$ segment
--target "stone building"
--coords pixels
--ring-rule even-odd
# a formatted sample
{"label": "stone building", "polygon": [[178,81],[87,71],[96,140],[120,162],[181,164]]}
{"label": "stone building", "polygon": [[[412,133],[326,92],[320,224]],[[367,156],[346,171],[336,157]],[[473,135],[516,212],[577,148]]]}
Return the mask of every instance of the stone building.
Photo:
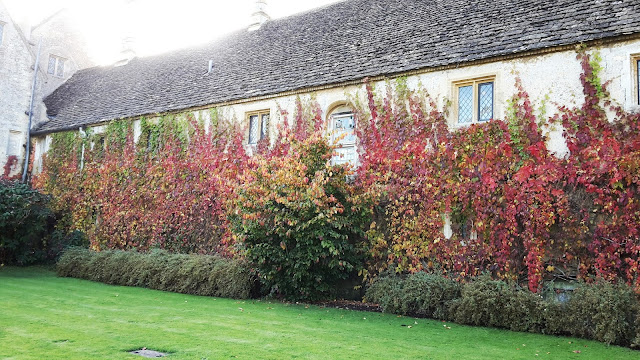
{"label": "stone building", "polygon": [[[517,74],[537,105],[546,104],[548,114],[559,106],[574,106],[576,96],[581,94],[580,67],[575,51],[576,45],[583,44],[591,51],[598,51],[602,59],[602,78],[611,80],[609,87],[613,98],[627,110],[638,111],[640,102],[638,88],[640,64],[640,2],[627,0],[504,0],[482,1],[442,0],[431,1],[409,0],[348,0],[287,18],[267,21],[249,30],[239,31],[206,45],[146,58],[135,58],[121,66],[97,67],[80,70],[45,99],[48,120],[31,132],[37,138],[36,159],[47,150],[51,133],[65,131],[82,131],[91,126],[99,133],[102,124],[115,119],[130,119],[136,127],[141,116],[152,117],[169,113],[195,112],[206,118],[213,107],[247,125],[246,143],[250,145],[267,132],[275,132],[279,107],[292,114],[296,96],[314,94],[322,109],[330,129],[350,130],[354,125],[347,95],[363,91],[363,79],[367,78],[379,87],[388,79],[405,76],[410,87],[424,86],[441,107],[450,102],[449,126],[454,128],[505,116],[507,100],[516,92],[514,85]],[[357,161],[356,138],[346,137],[340,150],[343,155],[340,161]],[[560,129],[550,135],[550,148],[559,154],[566,152]],[[36,172],[41,164],[37,159]]]}
{"label": "stone building", "polygon": [[[27,22],[15,20],[5,5],[0,0],[0,163],[3,167],[11,155],[17,156],[19,162],[12,172],[14,174],[21,171],[25,155],[31,99],[33,92],[33,124],[37,126],[38,121],[46,119],[43,98],[65,81],[79,69],[94,65],[85,54],[85,47],[79,32],[71,26],[66,10],[61,10],[42,20],[39,24],[32,26]],[[35,90],[33,86],[35,63],[40,42],[40,61]]]}

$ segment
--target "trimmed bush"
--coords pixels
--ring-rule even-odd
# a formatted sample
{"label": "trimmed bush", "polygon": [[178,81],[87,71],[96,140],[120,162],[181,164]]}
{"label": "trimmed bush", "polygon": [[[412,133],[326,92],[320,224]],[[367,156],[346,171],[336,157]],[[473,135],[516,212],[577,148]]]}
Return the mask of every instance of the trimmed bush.
{"label": "trimmed bush", "polygon": [[382,311],[445,320],[450,320],[449,309],[453,300],[459,298],[462,286],[455,281],[438,274],[431,274],[422,272],[409,275],[399,281],[398,276],[385,276],[378,279],[369,287],[366,293],[366,300],[380,304]]}
{"label": "trimmed bush", "polygon": [[523,331],[540,332],[544,327],[544,303],[542,297],[518,286],[504,281],[494,280],[488,275],[483,275],[466,284],[462,289],[461,296],[453,305],[452,312],[457,323],[504,328],[516,331]]}
{"label": "trimmed bush", "polygon": [[614,284],[602,281],[591,284],[580,284],[568,297],[568,301],[560,302],[554,297],[544,298],[523,288],[516,284],[493,279],[488,275],[479,276],[464,284],[460,284],[439,274],[418,273],[409,275],[388,274],[380,276],[367,288],[365,300],[379,304],[384,312],[446,320],[470,325],[505,328],[515,331],[532,332],[579,337],[619,345],[635,347],[640,346],[640,301],[630,286],[623,284]]}
{"label": "trimmed bush", "polygon": [[627,346],[637,342],[640,338],[635,339],[640,331],[640,324],[636,324],[636,320],[640,313],[640,304],[631,287],[624,284],[613,284],[603,281],[593,284],[583,284],[574,290],[568,301],[564,303],[550,302],[547,308],[546,316],[547,322],[546,333],[568,335],[596,340],[607,343]]}
{"label": "trimmed bush", "polygon": [[162,250],[154,250],[148,253],[143,253],[131,251],[109,250],[98,252],[80,248],[73,248],[66,251],[60,258],[57,264],[57,272],[59,276],[68,277],[73,277],[117,285],[144,287],[159,290],[190,294],[243,299],[258,295],[256,289],[257,280],[245,262],[233,259],[228,259],[217,256],[203,255],[171,254]]}

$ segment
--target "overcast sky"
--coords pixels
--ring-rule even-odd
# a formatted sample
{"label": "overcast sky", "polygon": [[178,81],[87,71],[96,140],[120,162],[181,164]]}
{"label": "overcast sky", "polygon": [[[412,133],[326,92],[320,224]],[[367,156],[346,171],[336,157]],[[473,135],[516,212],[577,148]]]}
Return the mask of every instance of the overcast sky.
{"label": "overcast sky", "polygon": [[[137,54],[141,56],[156,54],[208,41],[231,31],[248,27],[255,4],[255,0],[135,0],[127,6],[124,0],[2,0],[17,21],[28,18],[31,24],[35,24],[61,8],[67,8],[79,27],[83,29],[89,45],[90,56],[101,64],[113,63],[117,58],[122,46],[122,39],[126,30],[135,36]],[[342,0],[267,0],[267,13],[273,18],[278,18],[337,2]],[[127,24],[131,24],[128,31]]]}

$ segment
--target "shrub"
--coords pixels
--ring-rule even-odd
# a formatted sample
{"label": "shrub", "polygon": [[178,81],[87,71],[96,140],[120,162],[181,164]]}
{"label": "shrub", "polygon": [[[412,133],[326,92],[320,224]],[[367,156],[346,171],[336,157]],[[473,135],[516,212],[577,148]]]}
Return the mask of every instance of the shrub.
{"label": "shrub", "polygon": [[483,275],[464,285],[462,289],[461,298],[454,303],[452,310],[456,322],[466,324],[504,328],[516,331],[523,331],[540,332],[544,324],[543,310],[544,306],[542,297],[522,288],[518,285],[499,280],[493,280],[489,275]]}
{"label": "shrub", "polygon": [[461,285],[455,281],[447,278],[440,274],[421,273],[412,274],[400,279],[396,276],[385,276],[377,279],[368,289],[366,293],[366,300],[378,303],[385,312],[389,312],[426,317],[443,320],[450,320],[449,310],[452,301],[460,297]]}
{"label": "shrub", "polygon": [[347,167],[329,165],[333,148],[322,135],[314,135],[301,141],[292,136],[283,140],[290,145],[285,154],[280,156],[254,156],[255,169],[251,171],[238,191],[237,210],[231,217],[234,232],[241,237],[246,248],[247,258],[257,267],[261,280],[272,293],[294,300],[304,299],[313,300],[332,296],[337,282],[348,277],[362,266],[362,258],[356,244],[363,237],[368,210],[359,204],[347,179],[349,172]]}
{"label": "shrub", "polygon": [[378,304],[383,312],[402,314],[402,305],[401,301],[405,278],[395,274],[382,274],[376,278],[366,291],[364,300],[370,302]]}
{"label": "shrub", "polygon": [[57,272],[59,276],[80,278],[117,285],[147,287],[152,289],[198,295],[237,298],[247,298],[257,295],[256,288],[256,279],[244,261],[224,258],[218,256],[200,255],[172,254],[162,250],[154,250],[148,253],[143,253],[131,251],[109,250],[98,252],[80,248],[73,248],[66,251],[60,258],[57,264]]}
{"label": "shrub", "polygon": [[640,304],[631,287],[624,284],[614,284],[603,281],[592,284],[583,284],[574,290],[568,301],[564,303],[549,302],[546,313],[546,332],[552,334],[561,334],[597,340],[608,344],[631,345],[640,329],[635,323],[637,317],[640,313]]}
{"label": "shrub", "polygon": [[48,231],[50,222],[54,217],[48,206],[49,198],[25,184],[0,178],[0,263],[26,265],[41,261],[47,258],[48,249],[45,237]]}

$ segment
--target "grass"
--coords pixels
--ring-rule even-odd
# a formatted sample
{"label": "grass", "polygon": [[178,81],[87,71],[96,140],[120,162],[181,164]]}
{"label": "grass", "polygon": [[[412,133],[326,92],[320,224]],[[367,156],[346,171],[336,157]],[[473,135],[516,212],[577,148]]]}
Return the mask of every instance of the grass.
{"label": "grass", "polygon": [[144,347],[170,353],[169,359],[388,359],[640,359],[640,352],[590,341],[473,327],[390,315],[263,301],[243,301],[193,296],[136,288],[113,286],[76,279],[59,278],[51,271],[41,268],[0,268],[0,359],[142,359],[126,352]]}

